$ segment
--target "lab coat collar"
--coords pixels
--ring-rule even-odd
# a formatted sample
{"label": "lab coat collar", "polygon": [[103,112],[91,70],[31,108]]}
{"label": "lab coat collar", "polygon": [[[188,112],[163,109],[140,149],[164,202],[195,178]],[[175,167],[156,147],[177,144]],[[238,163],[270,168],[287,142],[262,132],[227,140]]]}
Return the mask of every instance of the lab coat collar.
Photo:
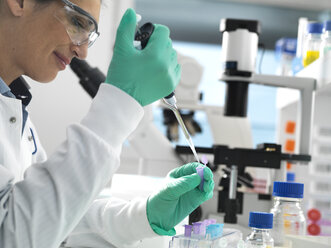
{"label": "lab coat collar", "polygon": [[10,87],[11,91],[15,96],[18,99],[22,101],[22,103],[24,106],[28,106],[32,98],[32,96],[29,90],[31,88],[23,77],[19,77],[11,83],[9,87]]}

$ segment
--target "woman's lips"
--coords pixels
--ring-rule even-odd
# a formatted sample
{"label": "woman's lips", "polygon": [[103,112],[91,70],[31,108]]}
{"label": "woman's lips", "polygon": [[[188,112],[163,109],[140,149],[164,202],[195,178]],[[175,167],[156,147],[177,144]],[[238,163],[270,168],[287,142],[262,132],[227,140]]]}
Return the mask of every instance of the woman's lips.
{"label": "woman's lips", "polygon": [[64,70],[66,67],[70,62],[71,61],[64,56],[56,52],[54,52],[55,56],[56,56],[59,63],[61,69]]}

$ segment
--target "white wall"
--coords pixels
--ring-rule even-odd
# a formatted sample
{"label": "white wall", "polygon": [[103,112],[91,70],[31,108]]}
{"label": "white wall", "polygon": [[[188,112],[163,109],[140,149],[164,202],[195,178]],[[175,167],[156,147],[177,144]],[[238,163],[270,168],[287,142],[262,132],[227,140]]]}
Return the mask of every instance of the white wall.
{"label": "white wall", "polygon": [[[65,140],[66,134],[66,127],[72,123],[79,122],[89,109],[91,99],[79,85],[79,81],[69,67],[64,71],[59,73],[57,77],[53,82],[46,84],[41,84],[29,79],[28,80],[31,87],[31,91],[33,98],[29,106],[30,116],[38,131],[39,135],[48,155],[50,155],[61,142]],[[128,7],[132,7],[134,0],[103,0],[103,5],[101,10],[99,26],[101,35],[94,45],[89,49],[88,62],[94,67],[98,67],[106,74],[111,57],[116,33],[116,29],[123,14]]]}

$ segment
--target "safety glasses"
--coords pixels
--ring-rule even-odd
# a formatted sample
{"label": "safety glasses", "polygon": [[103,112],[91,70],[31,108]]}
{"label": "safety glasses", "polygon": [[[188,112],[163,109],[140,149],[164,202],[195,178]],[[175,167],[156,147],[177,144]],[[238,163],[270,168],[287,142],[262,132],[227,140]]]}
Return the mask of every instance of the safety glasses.
{"label": "safety glasses", "polygon": [[79,46],[88,43],[89,48],[93,44],[100,34],[98,31],[98,25],[96,21],[90,14],[71,2],[67,0],[60,0],[65,4],[63,8],[59,8],[54,14],[55,18],[61,22],[64,26],[68,35],[74,44]]}

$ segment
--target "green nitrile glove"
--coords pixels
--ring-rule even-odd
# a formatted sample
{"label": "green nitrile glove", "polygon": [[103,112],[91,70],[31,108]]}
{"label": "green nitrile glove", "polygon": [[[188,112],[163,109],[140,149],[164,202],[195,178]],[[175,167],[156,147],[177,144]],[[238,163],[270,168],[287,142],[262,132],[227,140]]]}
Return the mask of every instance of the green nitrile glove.
{"label": "green nitrile glove", "polygon": [[147,105],[168,95],[173,91],[179,82],[181,73],[181,68],[177,61],[177,52],[173,49],[171,40],[169,37],[169,29],[161,25],[156,25],[147,45],[143,50],[137,50],[133,44],[136,28],[136,12],[132,9],[128,9],[124,15],[118,28],[117,33],[114,50],[113,57],[109,67],[107,77],[105,82],[113,85],[119,88],[134,98],[143,106]]}
{"label": "green nitrile glove", "polygon": [[205,201],[210,199],[213,195],[213,190],[214,186],[213,175],[211,171],[208,167],[204,167],[204,184],[203,191],[200,191],[199,186],[201,180],[199,176],[196,172],[196,167],[202,164],[196,162],[187,164],[173,170],[168,175],[169,181],[161,191],[149,197],[147,204],[147,214],[148,220],[154,232],[160,235],[167,235],[171,236],[176,234],[174,227],[179,223],[194,210]]}

